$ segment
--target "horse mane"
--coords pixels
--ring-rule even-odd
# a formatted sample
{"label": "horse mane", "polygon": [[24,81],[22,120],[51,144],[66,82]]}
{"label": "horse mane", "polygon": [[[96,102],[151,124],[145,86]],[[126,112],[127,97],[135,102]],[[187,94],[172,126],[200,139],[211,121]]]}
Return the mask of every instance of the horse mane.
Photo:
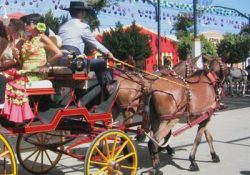
{"label": "horse mane", "polygon": [[201,77],[204,73],[204,70],[198,70],[194,72],[191,76],[186,79],[187,82],[190,83],[196,83],[200,81]]}

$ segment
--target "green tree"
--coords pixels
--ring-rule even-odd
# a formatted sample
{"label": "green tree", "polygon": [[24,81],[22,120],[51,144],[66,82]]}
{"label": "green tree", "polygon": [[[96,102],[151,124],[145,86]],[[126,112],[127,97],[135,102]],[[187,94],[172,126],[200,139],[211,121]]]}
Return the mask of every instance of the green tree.
{"label": "green tree", "polygon": [[236,63],[238,63],[244,61],[248,57],[248,53],[250,49],[250,36],[248,35],[229,34],[227,34],[223,37],[225,38],[219,43],[218,48],[218,55],[226,59],[226,62],[231,64]]}
{"label": "green tree", "polygon": [[111,5],[115,5],[117,3],[113,0],[87,0],[87,2],[88,6],[92,8],[94,10],[85,11],[85,20],[90,26],[91,30],[93,30],[99,27],[100,23],[99,19],[98,19],[97,15],[102,9]]}
{"label": "green tree", "polygon": [[247,24],[247,26],[244,26],[241,30],[239,34],[243,35],[246,34],[246,35],[250,35],[250,28]]}
{"label": "green tree", "polygon": [[149,38],[147,35],[140,33],[141,29],[141,28],[136,25],[134,21],[131,26],[125,29],[123,28],[122,24],[118,23],[116,24],[116,28],[112,29],[108,32],[104,32],[103,35],[103,44],[118,58],[122,60],[126,59],[128,55],[132,55],[133,56],[135,60],[143,60],[149,57],[152,53],[151,46],[150,48],[149,42]]}
{"label": "green tree", "polygon": [[[187,56],[191,54],[192,50],[193,30],[193,21],[189,16],[191,15],[185,14],[183,15],[178,17],[178,19],[174,26],[173,30],[177,31],[176,32],[176,35],[179,40],[179,42],[177,46],[177,49],[180,60],[186,60]],[[201,35],[200,38],[202,46],[202,54],[206,55],[215,56],[217,55],[217,49],[215,45],[204,37],[205,36]]]}
{"label": "green tree", "polygon": [[186,60],[189,54],[190,55],[192,51],[192,36],[190,35],[186,35],[188,36],[182,36],[179,40],[178,44],[177,45],[177,49],[180,61],[181,60]]}
{"label": "green tree", "polygon": [[173,29],[176,33],[177,38],[180,39],[182,37],[191,35],[193,27],[193,20],[189,17],[188,16],[190,15],[186,14],[184,14],[182,15],[177,18],[177,22],[174,25],[172,31]]}
{"label": "green tree", "polygon": [[217,46],[210,41],[206,38],[205,39],[204,35],[201,35],[199,36],[202,44],[202,52],[200,52],[204,55],[208,55],[213,57],[218,55],[217,52]]}
{"label": "green tree", "polygon": [[46,25],[57,34],[58,32],[59,26],[68,20],[68,17],[66,16],[54,17],[53,12],[52,14],[52,10],[49,10],[44,16]]}

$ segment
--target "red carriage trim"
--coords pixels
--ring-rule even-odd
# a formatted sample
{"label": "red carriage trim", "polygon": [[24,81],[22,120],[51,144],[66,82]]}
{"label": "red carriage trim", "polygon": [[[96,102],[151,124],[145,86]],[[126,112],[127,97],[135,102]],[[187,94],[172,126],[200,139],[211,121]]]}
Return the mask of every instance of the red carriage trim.
{"label": "red carriage trim", "polygon": [[110,124],[112,120],[112,115],[110,112],[104,113],[89,113],[89,111],[85,108],[77,108],[73,109],[66,109],[57,111],[54,117],[51,121],[51,122],[47,124],[35,125],[28,125],[23,128],[12,128],[8,130],[10,130],[14,133],[19,133],[17,134],[26,133],[32,133],[47,132],[56,130],[60,122],[64,117],[69,118],[74,118],[78,116],[79,118],[84,117],[87,123],[89,123],[93,128],[95,124],[95,123],[99,121],[100,121],[104,122],[104,126],[108,126],[108,124]]}
{"label": "red carriage trim", "polygon": [[28,89],[27,87],[26,92],[27,92],[29,96],[36,95],[48,95],[55,94],[55,92],[54,88],[32,88]]}
{"label": "red carriage trim", "polygon": [[[201,112],[201,116],[194,120],[190,122],[189,120],[187,123],[187,124],[173,132],[172,134],[173,136],[177,136],[179,135],[188,129],[189,129],[196,125],[197,124],[198,124],[209,118],[214,112],[217,109],[211,108],[209,108],[206,112],[202,113]],[[191,114],[193,113],[189,113],[189,117]]]}

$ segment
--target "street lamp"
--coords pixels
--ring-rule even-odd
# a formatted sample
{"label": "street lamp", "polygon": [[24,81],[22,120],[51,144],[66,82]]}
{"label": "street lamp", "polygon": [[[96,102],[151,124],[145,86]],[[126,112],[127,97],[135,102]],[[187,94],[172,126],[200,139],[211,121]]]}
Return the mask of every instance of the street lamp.
{"label": "street lamp", "polygon": [[160,58],[161,42],[160,38],[161,36],[160,29],[161,25],[160,20],[160,0],[157,0],[157,3],[155,3],[150,0],[147,0],[145,1],[154,6],[156,13],[157,29],[157,46],[158,44],[157,51],[157,64],[159,70]]}

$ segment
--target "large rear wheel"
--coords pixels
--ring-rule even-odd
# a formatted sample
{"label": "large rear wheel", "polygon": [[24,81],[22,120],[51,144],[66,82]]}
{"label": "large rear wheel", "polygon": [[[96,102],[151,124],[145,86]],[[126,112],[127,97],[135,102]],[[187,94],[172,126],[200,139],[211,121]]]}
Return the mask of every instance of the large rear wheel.
{"label": "large rear wheel", "polygon": [[85,168],[84,170],[86,175],[125,175],[136,175],[138,163],[137,151],[132,141],[125,133],[118,130],[107,130],[96,137],[90,146],[87,152],[85,159]]}
{"label": "large rear wheel", "polygon": [[64,138],[61,132],[59,131],[53,131],[55,132],[43,133],[26,134],[20,135],[18,136],[16,148],[17,156],[19,162],[23,167],[23,168],[32,173],[37,174],[43,174],[49,171],[55,167],[61,158],[62,154],[63,153],[56,151],[59,150],[63,150],[64,148],[62,143],[63,143]]}
{"label": "large rear wheel", "polygon": [[16,175],[17,173],[17,165],[15,156],[12,148],[8,140],[0,133],[0,174],[3,175]]}

